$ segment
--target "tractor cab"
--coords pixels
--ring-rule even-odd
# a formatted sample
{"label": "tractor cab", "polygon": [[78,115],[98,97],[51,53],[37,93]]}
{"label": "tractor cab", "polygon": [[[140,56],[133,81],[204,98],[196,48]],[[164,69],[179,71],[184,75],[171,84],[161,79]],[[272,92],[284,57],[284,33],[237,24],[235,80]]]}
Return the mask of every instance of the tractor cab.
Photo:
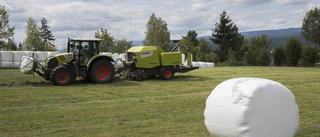
{"label": "tractor cab", "polygon": [[79,38],[69,38],[68,41],[68,45],[67,52],[69,53],[73,53],[73,54],[75,58],[75,62],[81,67],[85,67],[91,58],[96,55],[99,54],[99,46],[102,41],[101,39],[95,38],[85,38],[87,39]]}

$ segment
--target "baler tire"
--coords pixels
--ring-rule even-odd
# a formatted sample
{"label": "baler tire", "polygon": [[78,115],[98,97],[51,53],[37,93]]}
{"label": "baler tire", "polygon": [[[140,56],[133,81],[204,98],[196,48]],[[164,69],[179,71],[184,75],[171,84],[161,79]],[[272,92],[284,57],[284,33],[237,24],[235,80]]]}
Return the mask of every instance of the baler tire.
{"label": "baler tire", "polygon": [[160,78],[164,80],[168,80],[173,78],[174,77],[174,73],[175,73],[173,69],[170,67],[162,67],[161,69],[160,67],[159,76]]}
{"label": "baler tire", "polygon": [[72,80],[74,76],[72,72],[68,67],[64,66],[61,66],[57,67],[53,70],[52,70],[50,74],[50,78],[51,82],[55,85],[62,86],[67,85],[72,83]]}
{"label": "baler tire", "polygon": [[115,73],[115,71],[114,67],[111,63],[110,61],[101,59],[102,60],[98,60],[91,65],[88,73],[89,77],[89,78],[92,82],[99,83],[107,83],[112,81],[114,77]]}

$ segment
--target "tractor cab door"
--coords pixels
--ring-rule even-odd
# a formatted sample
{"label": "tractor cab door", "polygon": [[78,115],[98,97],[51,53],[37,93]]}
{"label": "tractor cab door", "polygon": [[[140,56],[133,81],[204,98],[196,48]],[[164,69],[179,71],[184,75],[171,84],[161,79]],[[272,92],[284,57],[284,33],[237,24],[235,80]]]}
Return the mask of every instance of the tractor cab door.
{"label": "tractor cab door", "polygon": [[98,54],[98,49],[97,51],[98,46],[98,42],[94,41],[77,41],[73,44],[76,45],[74,51],[73,50],[75,57],[76,61],[79,65],[80,67],[82,66],[86,66],[86,65],[91,58],[95,55]]}

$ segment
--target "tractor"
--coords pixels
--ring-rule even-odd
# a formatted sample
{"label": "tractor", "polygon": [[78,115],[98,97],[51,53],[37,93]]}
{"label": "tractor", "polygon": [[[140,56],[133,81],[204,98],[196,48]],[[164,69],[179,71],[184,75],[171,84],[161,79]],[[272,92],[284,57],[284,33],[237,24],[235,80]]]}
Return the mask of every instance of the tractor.
{"label": "tractor", "polygon": [[[84,38],[86,39],[78,38],[68,38],[67,53],[60,54],[47,58],[45,62],[45,66],[42,66],[39,62],[35,61],[29,61],[30,64],[24,63],[24,65],[20,65],[20,68],[27,67],[31,65],[34,62],[33,66],[31,71],[35,72],[47,80],[50,80],[53,84],[62,86],[70,84],[74,80],[79,77],[85,79],[87,79],[93,82],[100,83],[110,82],[114,79],[115,71],[113,64],[114,60],[110,56],[102,55],[99,50],[99,46],[102,42],[102,39],[92,38]],[[36,70],[36,66],[41,66],[41,70]],[[34,64],[39,64],[35,66]]]}
{"label": "tractor", "polygon": [[[123,75],[130,78],[141,82],[144,77],[150,76],[154,77],[158,75],[161,79],[166,80],[173,79],[175,72],[179,72],[183,73],[200,68],[191,66],[192,55],[189,51],[188,47],[184,45],[180,45],[179,43],[165,43],[162,47],[156,46],[138,46],[132,47],[128,49],[125,55],[125,59],[126,60],[122,61],[123,67],[116,70],[116,73],[119,73],[121,77]],[[182,59],[182,53],[176,50],[181,48],[179,47],[184,47],[188,50],[186,63],[184,63],[184,59]],[[170,52],[165,52],[164,50],[166,46],[170,46]],[[115,62],[119,62],[117,59]]]}

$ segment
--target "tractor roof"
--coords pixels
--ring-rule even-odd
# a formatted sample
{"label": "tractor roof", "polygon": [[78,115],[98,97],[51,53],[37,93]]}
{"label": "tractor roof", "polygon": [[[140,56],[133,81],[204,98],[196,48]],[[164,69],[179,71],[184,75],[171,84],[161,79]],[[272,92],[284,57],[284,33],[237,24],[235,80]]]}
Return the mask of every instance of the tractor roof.
{"label": "tractor roof", "polygon": [[96,38],[71,38],[71,41],[102,41],[102,39]]}

